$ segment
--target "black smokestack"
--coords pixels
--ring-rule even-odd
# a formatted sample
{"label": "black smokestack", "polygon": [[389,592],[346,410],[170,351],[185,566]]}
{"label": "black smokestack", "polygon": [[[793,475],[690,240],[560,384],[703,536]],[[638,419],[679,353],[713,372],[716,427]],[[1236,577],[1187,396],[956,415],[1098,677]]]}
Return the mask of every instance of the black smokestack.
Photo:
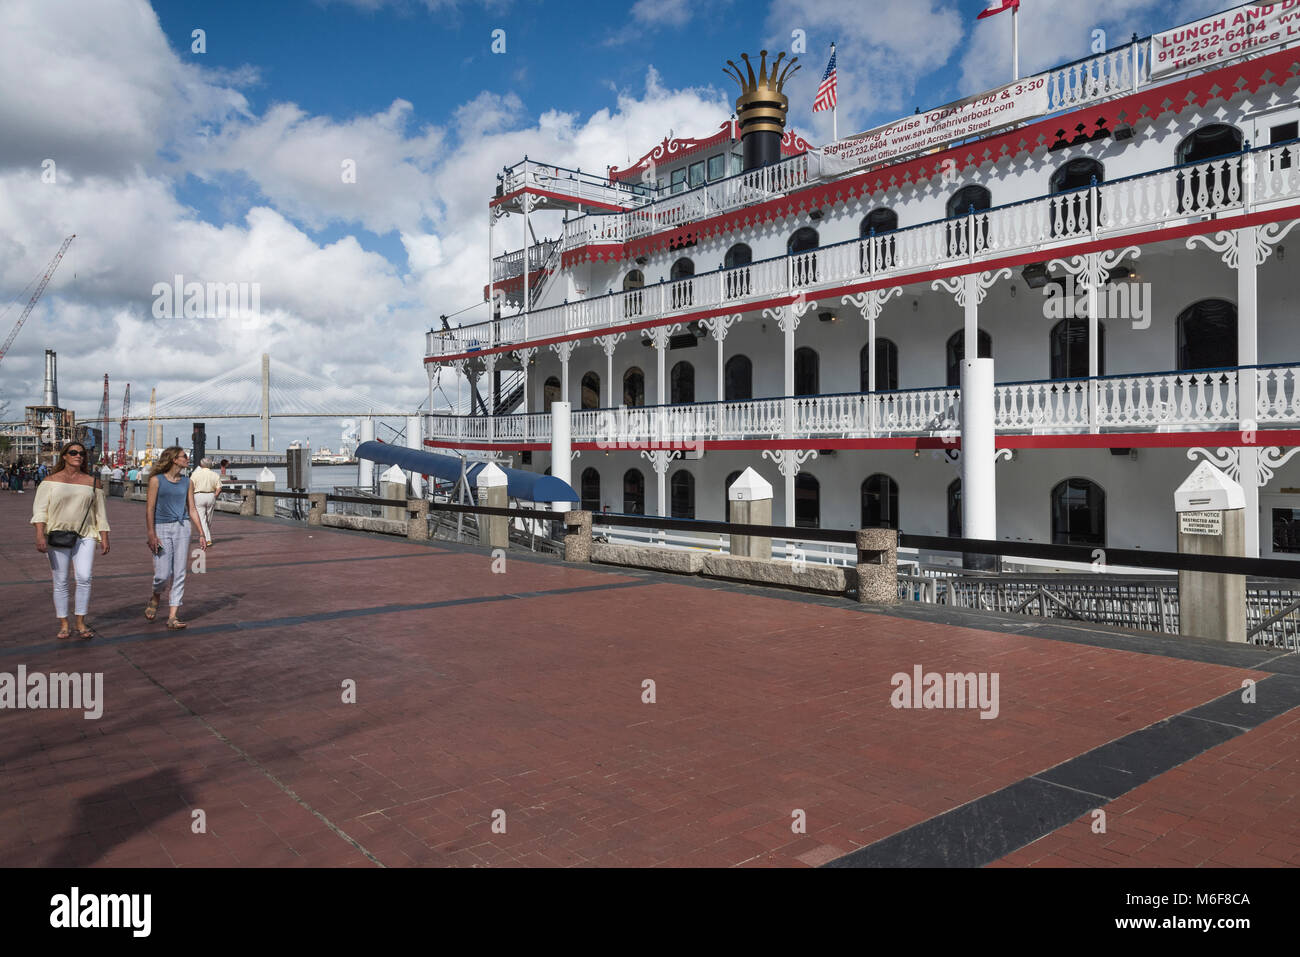
{"label": "black smokestack", "polygon": [[731,60],[726,61],[734,73],[726,70],[740,84],[741,94],[736,101],[736,109],[742,144],[743,169],[747,171],[779,161],[781,141],[784,133],[789,100],[781,90],[787,78],[799,69],[796,57],[789,60],[782,70],[781,61],[787,55],[783,52],[778,54],[769,71],[766,62],[767,50],[760,53],[760,70],[756,76],[747,54],[742,54],[746,72],[742,72]]}

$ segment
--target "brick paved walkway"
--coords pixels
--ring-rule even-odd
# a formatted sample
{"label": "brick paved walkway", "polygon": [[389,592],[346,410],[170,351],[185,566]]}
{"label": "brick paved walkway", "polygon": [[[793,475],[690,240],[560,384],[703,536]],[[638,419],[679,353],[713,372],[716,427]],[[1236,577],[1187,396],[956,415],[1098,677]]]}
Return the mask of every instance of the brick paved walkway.
{"label": "brick paved walkway", "polygon": [[[97,559],[91,618],[103,636],[93,643],[55,641],[47,564],[30,545],[30,496],[0,495],[0,672],[103,672],[105,711],[97,722],[72,711],[0,710],[0,768],[7,796],[0,810],[0,865],[794,865],[926,862],[926,853],[956,863],[1043,864],[1300,864],[1296,817],[1300,688],[1294,656],[1170,640],[1118,638],[975,618],[955,623],[864,612],[851,604],[512,556],[505,575],[493,574],[487,552],[219,515],[205,574],[190,576],[184,613],[193,627],[177,634],[142,619],[151,574],[140,505],[112,501],[113,552]],[[891,675],[924,671],[999,673],[999,716],[982,721],[977,711],[892,708]],[[1273,702],[1267,717],[1177,716],[1237,693],[1247,677]],[[992,841],[970,834],[963,815],[978,815],[1001,836]],[[1107,809],[1108,834],[1093,834],[1088,807]],[[1131,757],[1122,788],[1103,779]],[[356,704],[341,701],[346,680],[356,682]],[[655,703],[643,702],[645,680],[654,681]]]}

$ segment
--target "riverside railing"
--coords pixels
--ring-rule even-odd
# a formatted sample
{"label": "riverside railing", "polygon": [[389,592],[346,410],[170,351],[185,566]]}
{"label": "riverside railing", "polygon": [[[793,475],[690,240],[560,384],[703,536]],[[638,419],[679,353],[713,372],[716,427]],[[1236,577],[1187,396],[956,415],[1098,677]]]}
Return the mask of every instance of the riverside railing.
{"label": "riverside railing", "polygon": [[[1097,184],[1066,194],[1054,194],[935,221],[749,264],[534,310],[526,314],[427,334],[426,355],[435,357],[523,343],[526,317],[527,342],[720,308],[744,311],[753,303],[788,296],[816,300],[819,288],[850,282],[893,278],[950,264],[965,264],[1025,252],[1041,252],[1044,262],[1053,258],[1052,244],[1120,236],[1151,226],[1200,221],[1212,214],[1240,213],[1300,198],[1300,143],[1291,142]],[[1231,219],[1221,222],[1221,228],[1231,228]]]}

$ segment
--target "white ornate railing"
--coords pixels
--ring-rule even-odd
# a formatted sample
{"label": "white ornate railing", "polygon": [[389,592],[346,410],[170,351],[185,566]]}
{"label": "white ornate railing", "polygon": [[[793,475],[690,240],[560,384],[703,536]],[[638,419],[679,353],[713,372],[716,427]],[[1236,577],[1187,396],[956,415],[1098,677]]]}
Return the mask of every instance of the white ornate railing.
{"label": "white ornate railing", "polygon": [[[659,441],[682,445],[700,441],[791,438],[874,438],[911,435],[957,437],[961,427],[960,388],[946,388],[772,398],[572,412],[571,439],[612,448],[649,448]],[[1237,425],[1239,369],[1222,369],[998,384],[994,389],[995,429],[1002,433],[1088,431],[1091,426],[1110,431],[1153,431],[1183,429],[1228,429]],[[431,437],[444,441],[523,443],[550,443],[550,413],[531,413],[486,418],[440,414],[429,417]],[[1300,422],[1300,364],[1257,367],[1258,423],[1263,426]],[[1091,413],[1090,386],[1095,386],[1095,424]]]}
{"label": "white ornate railing", "polygon": [[[1051,258],[1050,244],[1123,235],[1143,228],[1238,212],[1300,198],[1300,147],[1292,143],[1131,177],[1064,194],[1053,195],[768,260],[729,270],[721,270],[534,311],[528,315],[528,339],[537,339],[720,307],[743,310],[749,302],[802,292],[815,300],[818,287],[872,279],[882,279],[952,263],[970,263],[1020,252],[1043,250],[1044,259]],[[498,331],[488,330],[489,322],[428,335],[427,355],[451,355],[484,345],[521,343],[522,327],[512,319],[497,320]]]}
{"label": "white ornate railing", "polygon": [[533,161],[522,161],[506,171],[502,185],[504,196],[527,187],[582,201],[598,202],[630,209],[646,204],[651,200],[643,191],[624,184],[612,184],[607,180],[565,168],[547,165]]}

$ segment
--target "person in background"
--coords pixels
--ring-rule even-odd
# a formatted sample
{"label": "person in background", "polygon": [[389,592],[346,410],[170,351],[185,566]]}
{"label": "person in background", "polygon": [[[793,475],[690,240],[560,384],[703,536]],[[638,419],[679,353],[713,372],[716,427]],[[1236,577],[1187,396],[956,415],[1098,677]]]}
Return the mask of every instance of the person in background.
{"label": "person in background", "polygon": [[200,528],[200,546],[205,549],[207,544],[195,504],[193,487],[189,478],[180,474],[188,464],[188,454],[177,445],[164,449],[153,467],[149,479],[146,506],[147,543],[154,556],[154,570],[152,594],[145,611],[146,620],[154,621],[164,588],[171,582],[167,628],[174,630],[186,628],[188,624],[176,616],[182,603],[192,527]]}
{"label": "person in background", "polygon": [[[72,637],[68,621],[68,571],[74,568],[76,579],[75,617],[78,636],[89,641],[97,635],[84,619],[89,605],[95,545],[98,541],[103,555],[109,553],[109,528],[104,491],[90,470],[84,445],[75,441],[68,444],[60,454],[56,468],[37,488],[31,523],[35,525],[36,549],[48,556],[53,574],[53,597],[56,615],[61,626],[56,638],[64,639]],[[54,532],[71,532],[76,537],[73,545],[57,546],[47,539]]]}
{"label": "person in background", "polygon": [[213,463],[211,457],[204,457],[200,463],[200,467],[191,474],[190,481],[194,491],[195,503],[201,523],[203,535],[210,547],[213,542],[211,531],[212,519],[215,508],[216,500],[221,488],[221,476],[210,469]]}

